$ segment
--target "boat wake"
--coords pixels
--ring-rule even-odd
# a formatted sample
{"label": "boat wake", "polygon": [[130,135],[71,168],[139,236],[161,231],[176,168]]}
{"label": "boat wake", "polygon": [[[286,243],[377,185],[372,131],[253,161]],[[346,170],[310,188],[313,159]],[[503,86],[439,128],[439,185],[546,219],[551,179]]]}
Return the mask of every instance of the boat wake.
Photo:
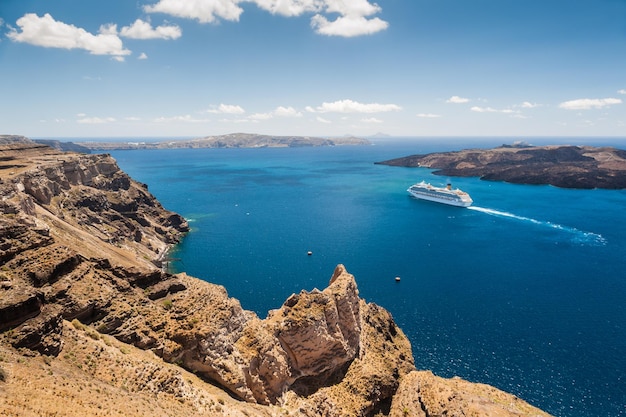
{"label": "boat wake", "polygon": [[574,242],[582,244],[588,244],[596,246],[602,246],[606,244],[606,239],[600,234],[580,230],[575,228],[554,223],[517,215],[512,213],[486,208],[474,206],[466,208],[468,209],[494,216],[508,218],[521,221],[529,222],[538,225],[565,232],[573,236]]}

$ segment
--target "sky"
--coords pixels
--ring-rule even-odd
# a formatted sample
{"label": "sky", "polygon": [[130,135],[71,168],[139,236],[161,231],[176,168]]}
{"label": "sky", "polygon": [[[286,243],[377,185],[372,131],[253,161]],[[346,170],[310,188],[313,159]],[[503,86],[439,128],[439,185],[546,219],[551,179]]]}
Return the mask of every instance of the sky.
{"label": "sky", "polygon": [[365,137],[381,133],[392,136],[611,136],[626,137],[626,0],[288,0],[0,0],[0,134],[16,134],[34,138],[138,137],[197,137],[242,132],[277,135]]}

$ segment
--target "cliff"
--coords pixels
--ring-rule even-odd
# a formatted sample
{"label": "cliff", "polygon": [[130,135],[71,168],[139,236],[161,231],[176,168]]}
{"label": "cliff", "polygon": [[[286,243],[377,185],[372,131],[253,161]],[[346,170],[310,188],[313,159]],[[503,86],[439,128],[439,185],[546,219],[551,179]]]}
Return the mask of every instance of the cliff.
{"label": "cliff", "polygon": [[26,140],[0,139],[6,142],[0,146],[0,388],[0,416],[183,415],[266,416],[289,415],[313,416],[440,415],[488,410],[491,416],[548,415],[494,388],[457,380],[446,380],[415,370],[410,344],[387,311],[360,298],[355,279],[341,264],[335,269],[326,288],[294,294],[263,320],[245,309],[220,286],[180,274],[168,274],[159,267],[169,245],[176,243],[189,230],[184,218],[163,208],[143,185],[126,176],[109,155],[85,155],[60,152]]}
{"label": "cliff", "polygon": [[381,164],[394,166],[435,168],[434,173],[439,175],[468,177],[475,176],[485,180],[503,181],[522,184],[548,184],[564,188],[590,189],[594,188],[621,189],[626,188],[626,151],[608,147],[568,146],[506,146],[490,149],[473,149],[451,152],[415,155],[379,162]]}

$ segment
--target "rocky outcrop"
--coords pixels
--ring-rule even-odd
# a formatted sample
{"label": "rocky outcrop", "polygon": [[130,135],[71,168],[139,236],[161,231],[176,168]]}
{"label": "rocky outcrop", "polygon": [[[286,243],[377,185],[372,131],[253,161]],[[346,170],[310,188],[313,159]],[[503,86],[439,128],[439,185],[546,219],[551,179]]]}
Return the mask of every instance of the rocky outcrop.
{"label": "rocky outcrop", "polygon": [[408,416],[417,417],[440,416],[476,416],[505,417],[532,416],[540,417],[549,415],[541,410],[531,406],[513,395],[504,392],[488,385],[472,383],[458,378],[447,379],[435,376],[430,371],[414,371],[402,378],[399,389],[393,400],[390,417],[404,417]]}
{"label": "rocky outcrop", "polygon": [[451,152],[408,156],[378,163],[380,164],[409,167],[424,167],[436,169],[434,173],[438,175],[468,177],[475,176],[485,180],[502,181],[521,184],[548,184],[564,188],[590,189],[594,188],[621,189],[626,188],[626,151],[607,147],[575,146],[543,146],[539,147],[523,146],[504,146],[493,149],[474,149]]}
{"label": "rocky outcrop", "polygon": [[[2,378],[16,374],[38,374],[55,387],[69,375],[86,385],[86,396],[103,399],[101,390],[109,390],[124,398],[129,387],[149,404],[155,396],[172,398],[171,410],[188,400],[194,405],[182,415],[197,415],[202,410],[210,415],[281,415],[292,412],[304,416],[359,416],[388,415],[401,380],[415,370],[410,344],[387,311],[360,298],[355,278],[341,265],[337,266],[325,290],[300,291],[263,319],[243,309],[238,301],[228,296],[225,288],[182,274],[171,275],[159,268],[159,258],[189,229],[183,218],[163,208],[146,189],[123,173],[109,155],[65,154],[33,144],[18,142],[0,148],[0,217],[0,357],[43,356],[46,367],[58,360],[56,371],[43,374],[19,359],[11,362],[10,372],[4,372],[5,362],[0,362]],[[228,393],[229,401],[205,401],[202,393],[187,383],[193,376]],[[49,390],[35,390],[18,378],[11,382],[30,395],[23,398],[48,398]],[[120,370],[120,353],[138,355],[132,362],[133,371]],[[80,410],[90,409],[74,396],[59,396],[57,401],[78,404]],[[115,374],[119,371],[134,380],[121,383]],[[11,410],[31,410],[30,406],[11,404]],[[112,339],[120,348],[110,349]],[[142,350],[151,358],[136,353]],[[17,389],[12,394],[22,398]],[[176,371],[167,363],[179,366]]]}

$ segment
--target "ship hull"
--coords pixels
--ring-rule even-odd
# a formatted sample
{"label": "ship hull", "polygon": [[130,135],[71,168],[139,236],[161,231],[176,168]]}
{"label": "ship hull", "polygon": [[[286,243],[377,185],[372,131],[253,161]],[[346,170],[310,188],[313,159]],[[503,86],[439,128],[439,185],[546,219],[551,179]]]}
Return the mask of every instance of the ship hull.
{"label": "ship hull", "polygon": [[[458,195],[454,192],[446,192],[442,189],[438,189],[435,187],[431,187],[428,185],[431,191],[422,191],[425,187],[412,186],[407,190],[411,196],[420,199],[439,203],[459,207],[468,207],[472,205],[473,201],[466,193],[462,193],[462,195]],[[439,190],[439,193],[433,193],[433,190]]]}

